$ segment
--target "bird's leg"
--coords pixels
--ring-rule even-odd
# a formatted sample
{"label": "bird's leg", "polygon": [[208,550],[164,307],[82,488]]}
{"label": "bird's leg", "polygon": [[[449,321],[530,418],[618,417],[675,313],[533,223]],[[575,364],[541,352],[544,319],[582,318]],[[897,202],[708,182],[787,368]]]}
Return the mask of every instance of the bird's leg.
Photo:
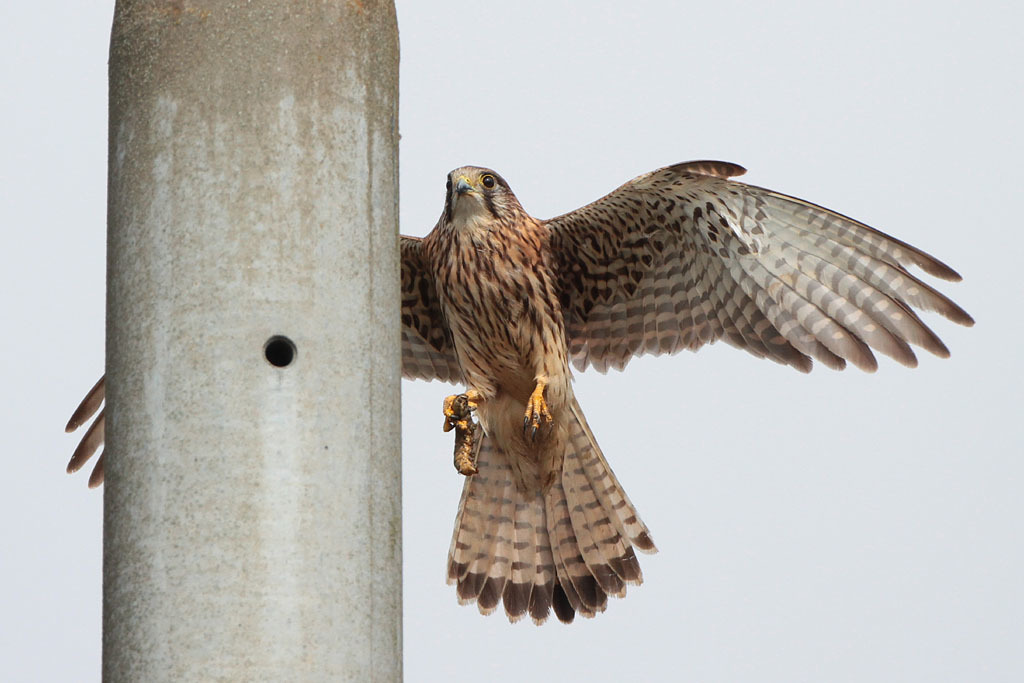
{"label": "bird's leg", "polygon": [[466,476],[477,474],[476,460],[477,452],[476,433],[479,427],[472,419],[472,412],[476,409],[480,396],[479,392],[471,389],[464,394],[454,395],[446,397],[443,410],[445,417],[443,428],[445,432],[455,429],[454,465],[458,472]]}
{"label": "bird's leg", "polygon": [[528,434],[531,439],[535,439],[539,429],[543,426],[549,426],[553,421],[548,405],[544,397],[544,393],[548,383],[546,377],[538,377],[535,388],[528,401],[524,418],[524,433]]}

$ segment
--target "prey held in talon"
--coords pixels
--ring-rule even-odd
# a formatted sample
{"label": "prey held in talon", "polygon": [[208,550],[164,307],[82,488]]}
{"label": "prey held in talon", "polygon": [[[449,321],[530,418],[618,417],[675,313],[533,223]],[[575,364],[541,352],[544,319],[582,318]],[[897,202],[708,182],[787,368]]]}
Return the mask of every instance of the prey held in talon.
{"label": "prey held in talon", "polygon": [[472,421],[472,411],[476,406],[465,393],[446,397],[443,409],[445,416],[443,431],[448,432],[455,428],[454,464],[456,471],[465,476],[469,476],[479,473],[476,466],[477,454],[476,447],[479,442],[475,437],[479,426]]}

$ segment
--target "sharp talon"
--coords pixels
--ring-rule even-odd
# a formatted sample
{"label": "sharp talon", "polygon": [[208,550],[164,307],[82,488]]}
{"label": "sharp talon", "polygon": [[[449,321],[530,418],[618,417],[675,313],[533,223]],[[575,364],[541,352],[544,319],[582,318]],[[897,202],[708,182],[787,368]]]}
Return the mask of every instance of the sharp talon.
{"label": "sharp talon", "polygon": [[554,422],[544,396],[546,382],[538,381],[536,386],[528,401],[524,421],[524,436],[528,436],[532,440],[536,440],[538,433],[542,427],[548,427]]}
{"label": "sharp talon", "polygon": [[450,431],[457,426],[458,421],[467,419],[477,406],[467,394],[450,395],[444,399],[443,408],[443,412],[445,416],[445,420],[442,426],[444,432]]}

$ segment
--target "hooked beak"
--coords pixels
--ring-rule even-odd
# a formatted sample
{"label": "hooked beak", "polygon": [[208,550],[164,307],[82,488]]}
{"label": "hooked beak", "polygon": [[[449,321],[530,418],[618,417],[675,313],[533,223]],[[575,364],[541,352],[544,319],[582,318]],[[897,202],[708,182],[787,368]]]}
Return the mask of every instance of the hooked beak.
{"label": "hooked beak", "polygon": [[455,185],[455,190],[458,195],[469,193],[474,191],[473,187],[465,176],[460,176],[457,181]]}

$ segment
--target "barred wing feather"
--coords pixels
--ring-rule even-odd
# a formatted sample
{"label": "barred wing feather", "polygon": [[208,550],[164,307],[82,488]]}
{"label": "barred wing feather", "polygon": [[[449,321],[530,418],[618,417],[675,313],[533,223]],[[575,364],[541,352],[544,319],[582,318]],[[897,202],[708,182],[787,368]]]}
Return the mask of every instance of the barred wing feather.
{"label": "barred wing feather", "polygon": [[911,344],[945,358],[949,351],[913,310],[935,311],[961,325],[974,324],[964,309],[907,271],[913,265],[941,279],[960,280],[959,275],[943,263],[916,248],[847,217],[805,201],[728,179],[746,171],[727,162],[688,162],[642,175],[588,206],[548,221],[550,264],[558,280],[570,354],[576,368],[622,369],[635,355],[673,353],[722,340],[746,351],[807,372],[815,359],[837,370],[849,362],[866,371],[877,369],[876,351],[911,367],[917,363]]}

